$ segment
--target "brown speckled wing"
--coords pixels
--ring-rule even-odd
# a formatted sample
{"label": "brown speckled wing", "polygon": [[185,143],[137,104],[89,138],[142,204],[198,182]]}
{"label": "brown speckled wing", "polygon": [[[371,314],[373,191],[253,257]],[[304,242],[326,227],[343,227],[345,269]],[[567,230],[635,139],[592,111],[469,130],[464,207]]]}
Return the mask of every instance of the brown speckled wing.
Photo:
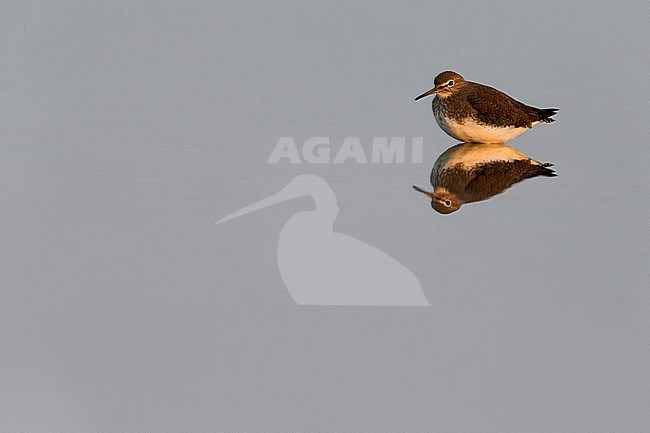
{"label": "brown speckled wing", "polygon": [[539,120],[537,113],[537,109],[528,106],[515,100],[507,95],[489,86],[479,85],[481,89],[472,92],[466,95],[467,102],[476,113],[477,120],[482,123],[498,126],[506,127],[510,126],[515,127],[531,127],[533,122]]}
{"label": "brown speckled wing", "polygon": [[468,183],[465,189],[466,194],[472,197],[476,201],[485,199],[500,193],[504,191],[511,186],[523,180],[541,175],[550,176],[554,176],[553,171],[541,165],[532,164],[530,160],[519,160],[515,161],[501,161],[494,163],[490,163],[481,165],[472,170],[472,179]]}

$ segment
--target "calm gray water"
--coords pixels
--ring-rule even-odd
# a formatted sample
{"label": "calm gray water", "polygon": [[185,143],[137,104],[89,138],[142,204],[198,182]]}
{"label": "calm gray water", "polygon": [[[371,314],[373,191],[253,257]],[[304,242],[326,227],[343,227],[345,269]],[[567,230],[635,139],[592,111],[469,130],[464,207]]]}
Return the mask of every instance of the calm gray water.
{"label": "calm gray water", "polygon": [[[648,2],[613,3],[417,2],[406,5],[366,3],[189,3],[130,2],[94,3],[16,2],[0,7],[3,154],[0,159],[1,293],[0,430],[5,432],[178,431],[257,432],[641,432],[650,430],[650,298],[650,200]],[[488,201],[466,205],[453,215],[437,215],[411,184],[427,186],[432,161],[455,142],[434,124],[429,101],[413,101],[446,68],[536,106],[561,108],[554,124],[537,126],[510,143],[533,158],[554,163],[559,177],[529,180]],[[296,213],[315,209],[310,197],[296,198],[222,224],[214,221],[279,191],[299,174],[320,176],[336,196],[339,211],[332,229],[381,250],[415,275],[430,307],[297,305],[288,291],[276,258],[282,228]],[[405,163],[314,163],[267,162],[280,137],[293,137],[299,152],[310,137],[329,137],[332,161],[347,137],[357,137],[370,162],[373,137],[406,137]],[[411,142],[422,136],[422,161],[411,162]]]}

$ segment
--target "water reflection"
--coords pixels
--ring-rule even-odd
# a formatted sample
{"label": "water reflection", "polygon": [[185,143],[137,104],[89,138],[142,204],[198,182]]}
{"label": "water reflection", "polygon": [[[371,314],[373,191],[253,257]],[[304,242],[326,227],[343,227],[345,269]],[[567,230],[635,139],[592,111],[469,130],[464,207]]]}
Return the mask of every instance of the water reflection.
{"label": "water reflection", "polygon": [[485,200],[504,191],[513,185],[526,179],[542,176],[551,177],[556,176],[554,170],[550,169],[551,163],[542,163],[531,158],[518,150],[504,144],[492,143],[460,143],[448,149],[438,157],[431,171],[430,180],[433,187],[432,193],[414,185],[414,189],[425,194],[431,198],[431,207],[439,213],[448,214],[457,211],[463,204]]}

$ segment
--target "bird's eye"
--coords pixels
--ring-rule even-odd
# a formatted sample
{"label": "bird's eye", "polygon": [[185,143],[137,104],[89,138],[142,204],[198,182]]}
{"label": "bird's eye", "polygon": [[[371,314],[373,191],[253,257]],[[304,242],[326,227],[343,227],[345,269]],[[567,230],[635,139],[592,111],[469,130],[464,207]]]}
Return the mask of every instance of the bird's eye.
{"label": "bird's eye", "polygon": [[449,80],[447,84],[450,88],[451,87],[454,85],[454,80]]}
{"label": "bird's eye", "polygon": [[451,201],[449,200],[445,200],[444,204],[445,204],[446,207],[451,207]]}

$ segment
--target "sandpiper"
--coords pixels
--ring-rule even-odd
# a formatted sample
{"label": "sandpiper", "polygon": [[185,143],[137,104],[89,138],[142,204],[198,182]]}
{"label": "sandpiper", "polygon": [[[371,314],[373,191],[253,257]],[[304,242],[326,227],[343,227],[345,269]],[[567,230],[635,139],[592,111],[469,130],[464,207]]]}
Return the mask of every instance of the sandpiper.
{"label": "sandpiper", "polygon": [[448,149],[438,157],[431,171],[430,180],[434,190],[430,192],[414,185],[414,189],[425,194],[431,198],[431,207],[439,213],[448,214],[456,211],[465,203],[485,200],[504,191],[511,186],[523,180],[539,176],[556,177],[555,171],[549,168],[554,164],[540,162],[532,159],[518,150],[506,145],[497,143],[461,143]]}
{"label": "sandpiper", "polygon": [[465,142],[485,142],[504,143],[516,137],[539,123],[550,123],[555,120],[550,117],[557,113],[558,109],[554,108],[540,109],[526,105],[512,98],[503,92],[488,86],[468,81],[456,72],[450,71],[445,71],[436,76],[434,80],[434,87],[416,98],[416,101],[428,95],[435,94],[432,104],[434,116],[438,124],[445,133],[458,140]]}

